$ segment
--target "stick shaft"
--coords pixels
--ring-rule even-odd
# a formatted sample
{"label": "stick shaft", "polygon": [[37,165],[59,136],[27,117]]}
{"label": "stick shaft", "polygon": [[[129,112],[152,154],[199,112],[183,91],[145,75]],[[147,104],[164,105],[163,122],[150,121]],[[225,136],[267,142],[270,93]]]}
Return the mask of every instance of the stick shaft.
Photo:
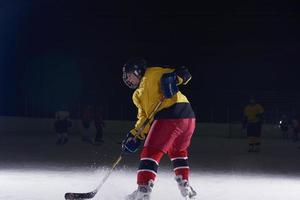
{"label": "stick shaft", "polygon": [[142,125],[138,130],[136,136],[135,134],[135,138],[139,136],[141,134],[144,129],[148,124],[155,114],[163,102],[164,100],[164,98],[160,100],[157,104],[153,110],[150,114],[148,118],[144,121]]}
{"label": "stick shaft", "polygon": [[96,190],[97,191],[99,190],[106,181],[110,175],[114,170],[118,164],[119,164],[122,159],[122,155],[120,155],[117,160],[113,163],[113,165],[109,171],[102,180],[98,186]]}

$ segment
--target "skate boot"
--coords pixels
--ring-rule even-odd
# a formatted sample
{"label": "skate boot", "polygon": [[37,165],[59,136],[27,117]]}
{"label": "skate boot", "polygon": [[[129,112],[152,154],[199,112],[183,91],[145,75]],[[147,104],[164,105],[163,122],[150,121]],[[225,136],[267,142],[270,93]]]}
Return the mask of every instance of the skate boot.
{"label": "skate boot", "polygon": [[183,180],[182,177],[183,176],[176,176],[175,179],[178,184],[178,187],[181,193],[185,200],[190,200],[195,199],[195,197],[197,194],[194,189],[190,186],[187,180]]}
{"label": "skate boot", "polygon": [[255,148],[254,150],[254,145],[250,144],[249,145],[248,152],[254,152]]}
{"label": "skate boot", "polygon": [[60,144],[65,145],[67,142],[68,144],[68,138],[63,138],[62,143]]}
{"label": "skate boot", "polygon": [[151,179],[148,184],[149,185],[139,185],[137,190],[136,190],[131,194],[125,197],[125,200],[150,200],[150,196],[152,191],[153,186],[153,182]]}
{"label": "skate boot", "polygon": [[260,146],[258,145],[256,145],[254,151],[255,152],[260,152]]}

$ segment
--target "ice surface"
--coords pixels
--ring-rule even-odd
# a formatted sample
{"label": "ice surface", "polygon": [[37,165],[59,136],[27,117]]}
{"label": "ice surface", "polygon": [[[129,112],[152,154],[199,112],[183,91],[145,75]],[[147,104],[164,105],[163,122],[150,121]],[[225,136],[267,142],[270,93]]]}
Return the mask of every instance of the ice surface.
{"label": "ice surface", "polygon": [[[300,196],[300,151],[295,143],[279,140],[263,140],[262,153],[247,153],[246,139],[205,138],[195,137],[191,149],[191,184],[198,193],[198,200],[281,200],[285,199],[298,200]],[[70,143],[65,146],[54,146],[55,135],[44,137],[18,137],[14,140],[8,139],[0,142],[0,200],[63,200],[65,192],[86,192],[95,189],[113,162],[117,159],[120,145],[110,138],[105,138],[105,144],[101,146],[94,146],[83,144],[77,136],[72,136]],[[138,163],[138,154],[130,157],[125,157],[116,170],[108,179],[94,199],[99,200],[121,200],[127,194],[136,189],[135,169]],[[177,188],[168,159],[163,158],[153,193],[152,200],[178,200],[182,199]]]}

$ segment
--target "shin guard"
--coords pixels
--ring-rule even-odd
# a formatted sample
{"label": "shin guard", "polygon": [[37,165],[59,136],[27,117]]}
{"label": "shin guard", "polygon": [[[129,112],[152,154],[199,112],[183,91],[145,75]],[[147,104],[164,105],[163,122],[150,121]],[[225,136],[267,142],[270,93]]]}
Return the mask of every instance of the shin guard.
{"label": "shin guard", "polygon": [[169,156],[172,162],[175,175],[177,176],[181,176],[183,180],[189,181],[189,169],[188,158],[188,154],[186,150],[182,150],[184,151],[173,151],[169,152]]}
{"label": "shin guard", "polygon": [[148,184],[150,180],[155,180],[159,164],[160,160],[163,155],[163,152],[159,150],[148,147],[144,147],[141,153],[140,163],[138,171],[137,180],[137,184],[140,185],[146,185]]}

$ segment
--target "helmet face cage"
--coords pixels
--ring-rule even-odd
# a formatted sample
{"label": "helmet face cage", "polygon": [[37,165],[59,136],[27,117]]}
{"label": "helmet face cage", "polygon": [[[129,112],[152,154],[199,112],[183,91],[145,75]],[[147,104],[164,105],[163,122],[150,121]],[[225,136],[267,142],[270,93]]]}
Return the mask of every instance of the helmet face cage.
{"label": "helmet face cage", "polygon": [[134,84],[128,79],[128,75],[126,74],[130,73],[134,73],[132,74],[137,75],[136,71],[132,72],[134,71],[130,72],[126,72],[126,70],[124,66],[123,68],[123,73],[122,77],[124,82],[128,87],[132,89],[135,89],[139,86],[135,84]]}
{"label": "helmet face cage", "polygon": [[146,68],[146,62],[144,59],[136,58],[135,59],[129,60],[123,67],[123,73],[122,77],[124,82],[128,87],[132,89],[135,89],[139,86],[136,84],[132,83],[129,79],[128,74],[131,73],[135,76],[137,77],[142,76]]}

